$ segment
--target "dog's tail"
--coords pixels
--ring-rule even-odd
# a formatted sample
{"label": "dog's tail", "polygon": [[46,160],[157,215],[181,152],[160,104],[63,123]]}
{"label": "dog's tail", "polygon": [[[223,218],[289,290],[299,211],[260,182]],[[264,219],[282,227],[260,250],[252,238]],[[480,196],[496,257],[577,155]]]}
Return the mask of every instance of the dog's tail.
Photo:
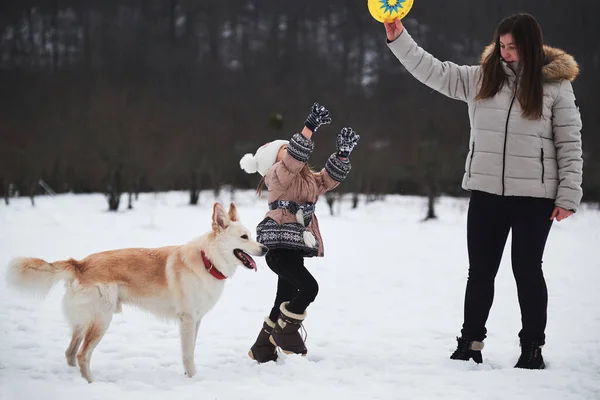
{"label": "dog's tail", "polygon": [[63,279],[74,278],[77,266],[74,260],[61,261],[50,263],[38,258],[20,257],[12,260],[9,264],[6,274],[6,280],[9,285],[22,289],[37,295],[46,296],[55,284]]}

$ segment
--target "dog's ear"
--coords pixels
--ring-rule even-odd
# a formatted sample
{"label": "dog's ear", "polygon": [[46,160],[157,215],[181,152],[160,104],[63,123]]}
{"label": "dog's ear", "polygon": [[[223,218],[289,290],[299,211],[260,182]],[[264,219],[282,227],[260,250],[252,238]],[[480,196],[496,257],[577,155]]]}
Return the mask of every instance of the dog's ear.
{"label": "dog's ear", "polygon": [[215,233],[218,233],[229,226],[230,222],[231,222],[228,216],[226,211],[221,204],[217,202],[214,204],[213,209],[212,224],[212,228]]}
{"label": "dog's ear", "polygon": [[234,203],[232,203],[234,202],[230,203],[230,206],[228,215],[230,220],[231,221],[233,222],[238,221],[237,213],[237,209]]}

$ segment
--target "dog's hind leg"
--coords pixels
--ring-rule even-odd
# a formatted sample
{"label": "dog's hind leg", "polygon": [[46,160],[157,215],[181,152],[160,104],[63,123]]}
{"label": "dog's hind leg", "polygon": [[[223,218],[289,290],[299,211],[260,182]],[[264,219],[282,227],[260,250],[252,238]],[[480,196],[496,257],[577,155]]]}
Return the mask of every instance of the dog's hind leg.
{"label": "dog's hind leg", "polygon": [[65,352],[65,356],[69,366],[76,366],[76,355],[84,336],[85,328],[93,318],[91,311],[87,305],[88,301],[87,291],[80,285],[78,280],[71,280],[66,283],[66,291],[63,300],[63,311],[67,320],[72,328],[72,337],[69,346]]}
{"label": "dog's hind leg", "polygon": [[82,376],[91,384],[90,360],[93,351],[103,336],[111,322],[113,314],[117,306],[117,286],[104,284],[91,286],[79,284],[75,281],[67,290],[64,301],[65,312],[74,329],[73,339],[67,351],[67,358],[69,362],[69,351],[76,352],[82,336],[83,342],[76,356]]}
{"label": "dog's hind leg", "polygon": [[183,363],[186,375],[193,377],[196,373],[194,361],[194,353],[196,333],[196,328],[200,326],[194,319],[192,315],[188,313],[179,313],[180,325],[180,333],[182,352]]}
{"label": "dog's hind leg", "polygon": [[84,334],[83,329],[80,325],[76,325],[73,329],[72,338],[68,348],[65,353],[66,358],[69,366],[76,366],[76,355],[82,340],[83,340]]}
{"label": "dog's hind leg", "polygon": [[122,303],[120,299],[118,297],[117,300],[114,313],[121,313],[122,311]]}
{"label": "dog's hind leg", "polygon": [[77,355],[77,359],[82,377],[86,379],[90,384],[92,381],[92,377],[90,367],[91,354],[100,341],[105,333],[112,319],[112,314],[107,316],[105,315],[101,316],[93,321],[86,329],[85,335],[82,346]]}

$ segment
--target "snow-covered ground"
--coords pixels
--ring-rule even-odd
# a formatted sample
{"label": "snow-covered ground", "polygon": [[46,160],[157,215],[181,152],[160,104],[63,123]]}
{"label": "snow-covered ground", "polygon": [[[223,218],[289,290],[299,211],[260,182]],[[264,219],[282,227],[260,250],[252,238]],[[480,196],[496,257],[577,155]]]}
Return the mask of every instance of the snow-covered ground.
{"label": "snow-covered ground", "polygon": [[[3,272],[0,278],[0,400],[92,398],[96,399],[263,399],[275,397],[287,399],[558,399],[600,399],[600,212],[584,206],[574,217],[553,226],[547,245],[544,268],[549,289],[549,317],[544,355],[548,366],[545,371],[525,371],[512,368],[519,354],[517,334],[521,324],[515,285],[510,266],[510,239],[497,280],[495,301],[489,322],[483,365],[448,360],[462,321],[462,306],[467,267],[466,240],[466,199],[441,198],[438,207],[439,220],[423,223],[425,200],[417,197],[388,196],[386,200],[353,210],[345,203],[340,216],[331,217],[323,201],[317,208],[325,244],[326,258],[305,261],[320,283],[320,291],[306,318],[308,357],[282,355],[277,363],[258,365],[246,356],[274,299],[276,277],[258,257],[258,273],[241,268],[228,283],[220,301],[202,322],[196,352],[197,375],[191,379],[183,375],[177,326],[126,306],[115,318],[90,363],[96,382],[88,385],[76,368],[68,367],[63,356],[71,335],[61,312],[62,286],[57,286],[45,300],[32,299],[6,287]],[[200,206],[187,206],[187,193],[142,194],[134,210],[108,213],[103,195],[66,195],[38,198],[34,209],[25,198],[0,207],[0,265],[4,266],[15,256],[35,256],[51,261],[68,258],[81,258],[92,252],[123,247],[155,247],[182,243],[210,229],[212,194],[202,193]],[[246,191],[235,196],[241,220],[253,230],[264,214],[265,203]],[[223,203],[228,204],[230,194],[224,193]]]}

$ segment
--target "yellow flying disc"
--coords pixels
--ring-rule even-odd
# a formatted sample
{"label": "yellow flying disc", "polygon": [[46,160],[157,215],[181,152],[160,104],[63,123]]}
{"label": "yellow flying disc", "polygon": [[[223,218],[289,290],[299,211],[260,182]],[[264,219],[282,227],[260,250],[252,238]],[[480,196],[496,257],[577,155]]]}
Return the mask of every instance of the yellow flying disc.
{"label": "yellow flying disc", "polygon": [[407,15],[411,9],[413,4],[413,0],[368,0],[368,8],[370,13],[374,19],[380,22],[385,22],[389,23],[393,22],[396,18],[401,19]]}

